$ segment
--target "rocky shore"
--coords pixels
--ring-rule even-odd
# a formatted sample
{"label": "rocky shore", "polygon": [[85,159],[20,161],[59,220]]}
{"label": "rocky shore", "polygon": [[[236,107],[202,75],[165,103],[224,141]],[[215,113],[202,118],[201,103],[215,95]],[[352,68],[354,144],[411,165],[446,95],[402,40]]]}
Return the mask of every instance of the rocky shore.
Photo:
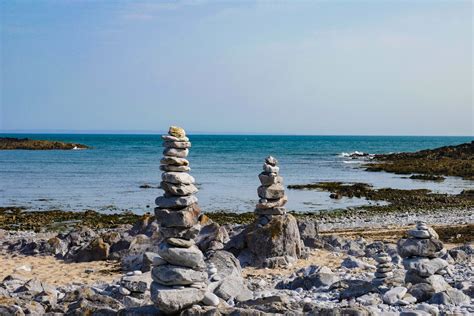
{"label": "rocky shore", "polygon": [[[431,178],[428,176],[456,176],[472,180],[474,179],[474,140],[473,142],[462,144],[455,146],[447,146],[434,149],[429,149],[411,153],[398,153],[378,155],[374,155],[371,163],[365,166],[367,171],[384,171],[399,174],[422,174],[417,177],[423,177],[428,180]],[[442,178],[436,177],[431,179],[438,181]]]}
{"label": "rocky shore", "polygon": [[74,143],[68,143],[56,141],[41,140],[37,140],[26,138],[20,138],[0,137],[0,150],[71,150],[86,149],[90,147],[82,144]]}
{"label": "rocky shore", "polygon": [[[297,225],[303,249],[299,257],[284,266],[262,269],[247,257],[233,255],[239,246],[240,234],[248,226],[239,224],[219,225],[202,214],[198,220],[201,230],[195,238],[195,245],[203,254],[203,260],[212,279],[208,286],[212,294],[191,305],[181,309],[181,315],[339,315],[449,315],[453,314],[468,315],[474,312],[474,291],[473,276],[474,250],[470,244],[443,243],[447,237],[436,234],[443,226],[432,227],[414,216],[397,226],[398,233],[385,229],[372,229],[373,235],[367,234],[365,238],[356,230],[342,230],[331,224],[300,218]],[[150,287],[154,278],[152,268],[164,264],[159,244],[163,241],[158,223],[150,216],[142,218],[134,224],[96,230],[81,226],[62,233],[36,233],[29,231],[0,231],[2,270],[0,274],[0,315],[58,315],[159,315],[168,313],[155,305]],[[413,269],[437,283],[429,283],[419,280],[415,283],[408,276]],[[428,258],[421,266],[411,258],[422,255]],[[425,238],[434,238],[427,245]],[[161,278],[174,274],[162,274]]]}
{"label": "rocky shore", "polygon": [[[384,202],[376,205],[326,212],[306,214],[288,211],[285,206],[288,200],[277,160],[272,155],[265,159],[262,172],[258,175],[261,185],[256,189],[259,199],[254,212],[241,214],[201,212],[196,195],[198,190],[187,158],[191,145],[183,129],[171,126],[168,135],[163,135],[163,157],[160,162],[162,195],[156,198],[154,214],[136,215],[128,211],[111,215],[95,212],[31,211],[16,207],[0,207],[0,315],[293,315],[474,315],[474,194],[470,189],[456,195],[438,194],[425,190],[375,189],[368,184],[327,182],[287,186],[294,190],[325,190],[332,198],[355,197]],[[464,155],[469,145],[424,152],[421,159],[430,159],[434,155],[471,160]],[[416,169],[418,173],[431,177],[430,173]],[[452,175],[450,171],[432,174]],[[399,160],[409,159],[402,155]]]}

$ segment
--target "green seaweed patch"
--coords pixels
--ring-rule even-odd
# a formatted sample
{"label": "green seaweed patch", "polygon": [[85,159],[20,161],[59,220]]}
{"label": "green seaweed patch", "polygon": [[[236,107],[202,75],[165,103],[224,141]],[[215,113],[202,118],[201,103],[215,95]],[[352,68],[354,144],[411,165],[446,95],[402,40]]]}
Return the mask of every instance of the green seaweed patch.
{"label": "green seaweed patch", "polygon": [[228,224],[249,224],[253,222],[256,218],[256,216],[253,212],[237,213],[231,213],[222,211],[218,211],[216,212],[211,212],[204,214],[207,216],[213,221],[221,225]]}
{"label": "green seaweed patch", "polygon": [[105,214],[90,210],[78,212],[57,210],[43,211],[25,211],[24,208],[12,207],[0,207],[0,228],[8,230],[31,230],[36,232],[45,231],[60,231],[67,230],[72,227],[81,226],[87,226],[94,229],[103,228],[115,228],[121,225],[128,224],[132,224],[144,216],[135,214],[130,211],[124,211],[119,213],[109,214]]}
{"label": "green seaweed patch", "polygon": [[474,192],[471,190],[466,190],[462,193],[457,195],[434,193],[426,189],[420,189],[408,190],[388,188],[375,189],[368,184],[364,183],[318,182],[320,183],[303,184],[287,186],[289,189],[312,190],[325,191],[351,198],[352,197],[363,198],[374,201],[386,201],[389,205],[376,205],[362,206],[351,209],[332,211],[317,214],[316,217],[342,217],[349,216],[356,213],[361,214],[362,212],[371,213],[401,211],[418,211],[422,212],[431,211],[435,211],[450,208],[465,208],[474,206]]}

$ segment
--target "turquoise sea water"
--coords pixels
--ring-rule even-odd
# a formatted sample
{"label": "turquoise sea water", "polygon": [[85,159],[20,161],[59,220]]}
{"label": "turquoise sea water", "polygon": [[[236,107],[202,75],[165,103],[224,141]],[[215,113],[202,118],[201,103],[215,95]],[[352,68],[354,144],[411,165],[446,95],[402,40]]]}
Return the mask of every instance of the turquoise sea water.
{"label": "turquoise sea water", "polygon": [[[369,136],[254,136],[232,135],[191,135],[192,146],[189,157],[192,169],[191,173],[197,180],[200,190],[198,194],[199,202],[205,211],[223,210],[241,212],[252,211],[257,199],[258,176],[265,157],[271,154],[280,161],[280,170],[286,184],[298,184],[322,181],[366,182],[378,187],[411,188],[427,188],[439,192],[457,193],[466,188],[474,188],[474,182],[449,177],[444,183],[427,182],[407,179],[403,176],[385,173],[375,173],[363,171],[358,162],[341,155],[355,151],[382,153],[419,150],[473,141],[473,137],[403,137]],[[24,137],[82,143],[94,147],[89,150],[57,151],[0,151],[0,206],[14,205],[37,209],[53,209],[76,210],[92,209],[105,211],[121,209],[130,209],[137,213],[151,211],[156,197],[163,192],[158,189],[139,189],[140,184],[158,185],[160,181],[159,161],[162,155],[161,135],[126,135],[42,134],[28,135],[0,134],[1,136]],[[288,209],[300,211],[315,211],[367,204],[365,200],[353,199],[331,200],[327,192],[286,190],[289,200]]]}

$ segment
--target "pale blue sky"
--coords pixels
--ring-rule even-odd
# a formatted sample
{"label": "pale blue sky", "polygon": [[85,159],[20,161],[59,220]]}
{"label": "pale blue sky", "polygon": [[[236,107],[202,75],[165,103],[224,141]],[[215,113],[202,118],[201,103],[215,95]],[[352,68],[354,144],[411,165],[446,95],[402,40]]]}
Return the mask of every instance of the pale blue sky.
{"label": "pale blue sky", "polygon": [[305,134],[450,135],[473,135],[472,1],[221,1],[164,2],[154,1],[36,1],[1,1],[1,91],[0,130],[90,130],[151,131],[162,130],[171,124],[181,125],[191,131],[218,133]]}

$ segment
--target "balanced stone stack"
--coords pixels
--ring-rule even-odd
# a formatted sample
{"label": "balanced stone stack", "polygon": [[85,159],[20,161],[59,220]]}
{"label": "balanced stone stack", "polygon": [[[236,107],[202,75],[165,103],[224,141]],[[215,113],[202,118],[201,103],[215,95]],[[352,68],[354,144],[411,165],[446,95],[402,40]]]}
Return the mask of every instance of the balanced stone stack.
{"label": "balanced stone stack", "polygon": [[274,157],[270,156],[265,159],[263,167],[263,172],[259,174],[259,179],[261,183],[257,191],[260,199],[258,204],[256,206],[255,213],[259,216],[283,215],[287,213],[284,206],[288,200],[284,190],[283,179],[279,174],[279,167],[277,166],[278,162]]}
{"label": "balanced stone stack", "polygon": [[160,226],[159,230],[163,238],[158,251],[159,257],[154,259],[152,271],[151,298],[160,311],[169,314],[176,313],[185,308],[203,300],[207,286],[206,283],[208,278],[203,254],[195,244],[194,239],[200,231],[200,226],[198,222],[200,211],[195,194],[198,190],[194,184],[194,178],[187,173],[190,169],[188,160],[186,160],[191,145],[182,128],[172,126],[169,130],[169,134],[162,136],[164,149],[160,168],[163,172],[161,186],[165,193],[156,199],[155,216]]}
{"label": "balanced stone stack", "polygon": [[287,214],[284,206],[288,200],[285,194],[282,177],[279,174],[279,169],[277,160],[274,157],[270,156],[265,159],[263,167],[263,172],[258,175],[261,183],[257,191],[260,199],[256,207],[255,211],[257,218],[246,230],[246,244],[252,255],[252,265],[269,267],[286,266],[290,264],[300,257],[302,252],[302,244],[296,219],[291,214]]}
{"label": "balanced stone stack", "polygon": [[385,284],[386,280],[393,277],[393,267],[391,261],[392,261],[389,255],[385,252],[381,252],[377,254],[376,254],[374,258],[377,263],[376,270],[374,274],[375,278],[373,280],[373,284],[377,286],[379,286]]}
{"label": "balanced stone stack", "polygon": [[403,259],[404,266],[407,271],[405,277],[405,282],[413,285],[422,283],[431,286],[431,291],[438,292],[445,291],[449,286],[442,275],[447,272],[448,264],[442,257],[446,254],[446,249],[443,248],[443,243],[440,241],[437,233],[423,222],[418,222],[415,229],[408,230],[409,238],[399,240],[397,247],[399,254]]}

